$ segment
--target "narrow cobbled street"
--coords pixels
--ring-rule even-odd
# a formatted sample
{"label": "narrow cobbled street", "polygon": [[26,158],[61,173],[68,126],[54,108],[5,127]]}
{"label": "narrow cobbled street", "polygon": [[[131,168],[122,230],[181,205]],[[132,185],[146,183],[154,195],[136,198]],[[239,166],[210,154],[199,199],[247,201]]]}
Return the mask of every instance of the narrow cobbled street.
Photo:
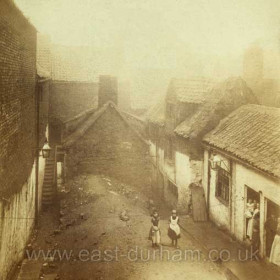
{"label": "narrow cobbled street", "polygon": [[151,243],[148,239],[150,224],[150,218],[149,199],[129,186],[107,177],[90,175],[77,177],[73,180],[68,182],[66,187],[60,194],[60,209],[51,208],[41,214],[39,230],[34,233],[32,242],[29,246],[29,255],[34,258],[39,255],[38,261],[43,263],[42,280],[49,274],[57,274],[56,279],[74,280],[91,279],[214,279],[225,279],[222,274],[213,263],[205,261],[203,255],[194,254],[192,259],[191,253],[185,253],[185,250],[200,250],[195,242],[190,238],[186,232],[182,231],[182,237],[179,242],[180,248],[176,249],[170,246],[170,241],[167,235],[169,209],[159,209],[161,219],[162,247],[155,250],[151,247]]}

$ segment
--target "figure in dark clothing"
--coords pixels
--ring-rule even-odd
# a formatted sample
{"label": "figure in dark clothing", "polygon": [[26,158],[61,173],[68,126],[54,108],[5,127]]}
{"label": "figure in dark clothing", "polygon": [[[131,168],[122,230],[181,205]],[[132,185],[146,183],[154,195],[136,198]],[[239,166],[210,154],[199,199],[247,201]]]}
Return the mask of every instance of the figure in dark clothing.
{"label": "figure in dark clothing", "polygon": [[253,225],[252,240],[252,246],[254,251],[257,250],[259,250],[260,242],[260,215],[258,212],[254,217],[253,221]]}
{"label": "figure in dark clothing", "polygon": [[265,223],[266,237],[266,255],[269,256],[271,251],[273,241],[276,234],[277,226],[277,218],[272,214],[267,220]]}
{"label": "figure in dark clothing", "polygon": [[151,221],[152,225],[150,229],[149,238],[152,242],[152,247],[158,247],[160,243],[160,228],[159,223],[160,225],[160,219],[158,214],[157,211],[154,211]]}

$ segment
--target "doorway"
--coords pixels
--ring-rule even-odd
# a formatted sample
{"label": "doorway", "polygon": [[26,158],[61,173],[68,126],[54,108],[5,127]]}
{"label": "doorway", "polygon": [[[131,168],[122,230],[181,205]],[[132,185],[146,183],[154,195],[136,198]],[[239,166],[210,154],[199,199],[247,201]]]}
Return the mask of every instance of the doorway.
{"label": "doorway", "polygon": [[251,188],[245,185],[246,189],[246,193],[245,210],[245,228],[244,233],[245,239],[249,239],[251,243],[255,245],[253,246],[259,247],[260,243],[260,193],[255,191]]}
{"label": "doorway", "polygon": [[265,226],[265,230],[266,236],[265,241],[266,239],[265,245],[265,249],[266,257],[268,257],[269,258],[273,241],[276,233],[277,225],[277,218],[280,217],[280,206],[268,199],[267,200],[267,212]]}

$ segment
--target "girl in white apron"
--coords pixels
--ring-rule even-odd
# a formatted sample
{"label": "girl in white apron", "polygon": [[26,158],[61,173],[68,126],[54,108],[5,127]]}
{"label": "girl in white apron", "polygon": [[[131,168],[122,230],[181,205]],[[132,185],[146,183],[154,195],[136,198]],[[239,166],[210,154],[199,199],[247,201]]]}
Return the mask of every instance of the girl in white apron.
{"label": "girl in white apron", "polygon": [[178,224],[179,220],[179,217],[177,215],[176,210],[172,210],[172,214],[169,221],[170,225],[169,223],[168,235],[172,241],[172,246],[174,246],[178,248],[178,240],[180,237],[180,228]]}

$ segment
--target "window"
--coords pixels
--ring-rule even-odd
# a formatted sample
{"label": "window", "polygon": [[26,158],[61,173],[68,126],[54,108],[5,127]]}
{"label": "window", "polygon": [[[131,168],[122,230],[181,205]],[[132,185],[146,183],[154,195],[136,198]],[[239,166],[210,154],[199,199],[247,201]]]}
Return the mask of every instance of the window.
{"label": "window", "polygon": [[229,196],[230,180],[230,174],[224,169],[220,167],[218,167],[217,181],[216,186],[216,197],[220,198],[221,200],[227,204],[228,204],[229,200]]}

